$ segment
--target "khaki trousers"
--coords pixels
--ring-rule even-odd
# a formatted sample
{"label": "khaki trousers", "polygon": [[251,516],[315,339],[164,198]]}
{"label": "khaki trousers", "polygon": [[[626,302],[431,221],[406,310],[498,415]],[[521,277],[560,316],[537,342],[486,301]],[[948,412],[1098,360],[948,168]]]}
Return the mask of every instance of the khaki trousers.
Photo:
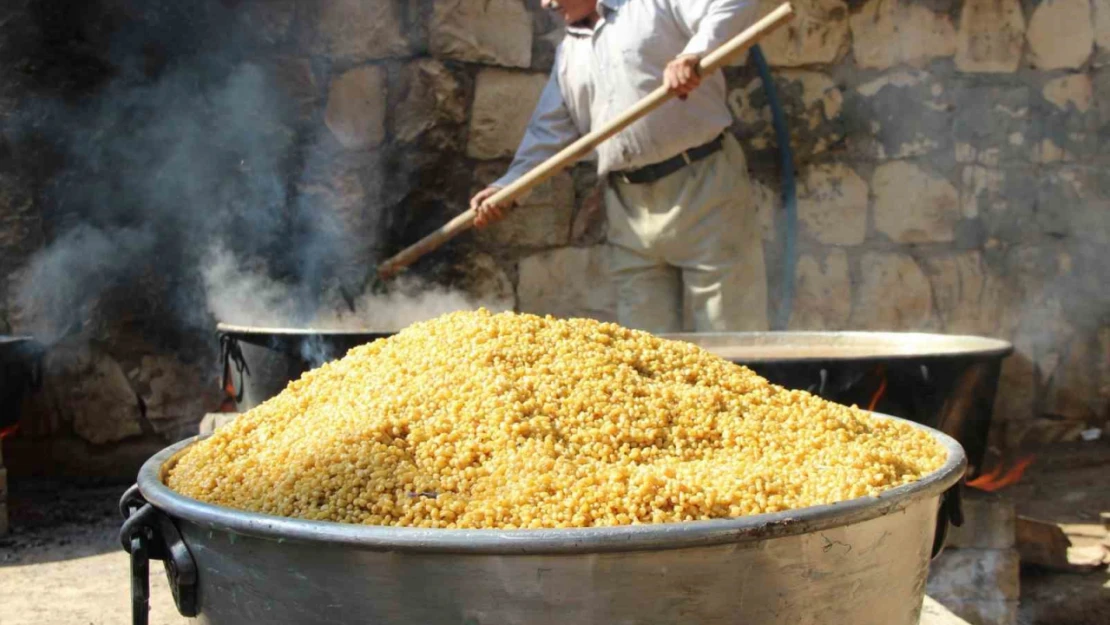
{"label": "khaki trousers", "polygon": [[760,224],[752,194],[743,152],[731,134],[726,132],[723,149],[652,183],[630,184],[611,177],[605,193],[610,259],[609,268],[616,287],[618,323],[627,327],[657,333],[684,332],[767,331],[767,290]]}

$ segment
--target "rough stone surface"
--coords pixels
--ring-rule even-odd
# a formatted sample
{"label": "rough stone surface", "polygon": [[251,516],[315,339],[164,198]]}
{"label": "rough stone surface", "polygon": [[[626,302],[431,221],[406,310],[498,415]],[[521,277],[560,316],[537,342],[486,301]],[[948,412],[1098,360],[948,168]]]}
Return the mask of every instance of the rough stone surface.
{"label": "rough stone surface", "polygon": [[514,154],[523,136],[533,110],[547,81],[547,76],[542,74],[525,74],[496,69],[485,69],[479,73],[476,83],[476,91],[469,131],[468,155],[474,158],[487,159],[510,157]]}
{"label": "rough stone surface", "polygon": [[967,601],[1016,601],[1019,597],[1019,556],[1015,549],[947,549],[931,563],[927,594],[952,609],[947,600],[952,599]]}
{"label": "rough stone surface", "polygon": [[522,259],[519,265],[519,278],[517,290],[520,311],[539,314],[550,314],[563,317],[584,317],[607,321],[615,321],[616,302],[614,289],[607,273],[607,251],[603,245],[581,248],[569,247],[540,253]]}
{"label": "rough stone surface", "polygon": [[216,399],[211,391],[213,386],[206,384],[201,373],[194,368],[184,364],[178,358],[164,354],[143,356],[139,367],[128,375],[132,387],[142,402],[145,417],[156,432],[175,440],[179,434],[191,429],[205,412],[214,407]]}
{"label": "rough stone surface", "polygon": [[406,30],[401,21],[397,3],[393,0],[385,0],[370,2],[362,0],[328,0],[315,4],[317,12],[312,48],[313,52],[347,62],[357,62],[405,55],[410,52],[410,43],[404,36]]}
{"label": "rough stone surface", "polygon": [[853,125],[848,127],[849,143],[861,157],[883,160],[905,158],[926,155],[944,149],[950,140],[952,120],[953,94],[939,78],[927,72],[913,69],[893,71],[858,85],[855,90],[846,94],[845,109],[852,112]]}
{"label": "rough stone surface", "polygon": [[289,32],[294,21],[297,4],[296,0],[263,0],[250,2],[246,5],[240,15],[247,32],[252,33],[266,44],[275,44],[281,42]]}
{"label": "rough stone surface", "polygon": [[998,600],[981,601],[977,600],[965,600],[954,598],[938,599],[938,601],[964,621],[973,625],[1014,625],[1018,623],[1018,601]]}
{"label": "rough stone surface", "polygon": [[915,260],[908,255],[886,252],[869,252],[862,255],[860,262],[861,279],[850,324],[854,329],[881,330],[922,330],[934,328],[933,303],[929,280]]}
{"label": "rough stone surface", "polygon": [[810,255],[800,257],[796,268],[795,293],[789,325],[790,330],[840,330],[846,327],[851,312],[852,290],[847,252],[837,249],[832,251],[821,261]]}
{"label": "rough stone surface", "polygon": [[363,149],[379,145],[385,138],[385,121],[387,101],[385,91],[385,71],[378,66],[367,66],[350,70],[335,78],[330,86],[325,119],[325,123],[334,136],[346,149]]}
{"label": "rough stone surface", "polygon": [[399,141],[410,142],[443,124],[462,124],[467,118],[466,92],[461,82],[444,64],[434,60],[418,60],[406,66],[402,75],[398,103],[393,112],[393,137]]}
{"label": "rough stone surface", "polygon": [[[491,249],[519,248],[528,249],[551,247],[568,244],[570,237],[575,205],[574,181],[569,173],[561,172],[534,188],[517,207],[510,210],[503,220],[479,232],[478,238]],[[503,168],[499,166],[483,173],[481,183],[472,190],[476,192],[501,174]]]}
{"label": "rough stone surface", "polygon": [[819,242],[832,245],[856,245],[865,241],[868,199],[868,188],[866,182],[847,165],[835,163],[810,167],[802,180],[798,195],[798,215],[805,232]]}
{"label": "rough stone surface", "polygon": [[1097,383],[1094,356],[1098,346],[1088,336],[1078,336],[1067,349],[1067,353],[1053,372],[1048,382],[1043,412],[1051,417],[1080,422],[1092,421],[1096,418],[1097,394]]}
{"label": "rough stone surface", "polygon": [[1090,77],[1085,74],[1074,74],[1053,79],[1047,82],[1044,87],[1042,93],[1045,99],[1061,110],[1067,110],[1071,107],[1080,112],[1086,112],[1091,109],[1093,98],[1093,89]]}
{"label": "rough stone surface", "polygon": [[1088,0],[1045,0],[1036,6],[1030,19],[1027,35],[1031,64],[1038,69],[1078,69],[1087,61],[1092,51],[1094,42],[1094,31],[1091,20],[1091,8]]}
{"label": "rough stone surface", "polygon": [[432,20],[430,28],[430,46],[433,54],[440,57],[478,63],[525,68],[530,66],[533,44],[533,18],[520,0],[438,0],[434,5]]}
{"label": "rough stone surface", "polygon": [[482,252],[467,254],[459,268],[465,277],[457,286],[473,299],[491,311],[512,310],[516,299],[513,283],[506,270],[492,255]]}
{"label": "rough stone surface", "polygon": [[49,352],[44,363],[46,388],[58,412],[55,416],[61,424],[68,424],[76,435],[87,442],[98,445],[119,441],[142,433],[140,422],[141,413],[138,399],[119,363],[109,355],[89,345],[68,344],[54,348]]}
{"label": "rough stone surface", "polygon": [[197,434],[203,436],[211,434],[221,427],[230,423],[240,414],[238,413],[209,413],[204,415],[199,424]]}
{"label": "rough stone surface", "polygon": [[952,241],[955,235],[954,228],[960,217],[959,195],[954,186],[944,179],[926,172],[914,164],[904,161],[895,161],[878,166],[870,183],[875,197],[875,228],[898,243],[927,243]]}
{"label": "rough stone surface", "polygon": [[854,55],[858,66],[866,68],[885,69],[901,63],[920,66],[934,58],[954,55],[956,51],[956,34],[951,19],[945,14],[935,12],[923,4],[908,2],[904,0],[871,0],[850,18]]}
{"label": "rough stone surface", "polygon": [[988,267],[979,252],[974,251],[953,255],[930,258],[924,264],[932,285],[935,303],[944,331],[950,333],[993,335],[997,332],[999,319],[1004,303],[1003,287],[1000,281]]}
{"label": "rough stone surface", "polygon": [[1093,0],[1095,41],[1100,50],[1110,48],[1110,1],[1106,0]]}
{"label": "rough stone surface", "polygon": [[1019,0],[965,0],[961,9],[955,63],[959,71],[985,73],[1007,73],[1016,71],[1020,64],[1025,35],[1026,24]]}
{"label": "rough stone surface", "polygon": [[[803,0],[794,4],[797,14],[793,20],[759,42],[770,64],[788,67],[834,63],[845,55],[849,47],[848,6],[843,0]],[[760,6],[760,16],[779,6],[777,0],[763,0]]]}
{"label": "rough stone surface", "polygon": [[962,500],[962,509],[965,523],[959,527],[950,527],[945,549],[986,549],[1005,550],[1015,547],[1015,532],[1016,514],[1013,502],[1004,497],[980,491],[964,490],[965,494]]}
{"label": "rough stone surface", "polygon": [[781,193],[756,180],[752,180],[752,194],[761,225],[762,239],[767,242],[774,241],[776,237],[775,227],[775,218],[782,206]]}
{"label": "rough stone surface", "polygon": [[969,625],[967,622],[948,609],[931,597],[925,596],[923,603],[920,622],[919,625]]}
{"label": "rough stone surface", "polygon": [[1097,335],[1098,350],[1096,354],[1097,371],[1099,388],[1098,393],[1098,398],[1103,404],[1103,415],[1110,420],[1110,326],[1099,328]]}

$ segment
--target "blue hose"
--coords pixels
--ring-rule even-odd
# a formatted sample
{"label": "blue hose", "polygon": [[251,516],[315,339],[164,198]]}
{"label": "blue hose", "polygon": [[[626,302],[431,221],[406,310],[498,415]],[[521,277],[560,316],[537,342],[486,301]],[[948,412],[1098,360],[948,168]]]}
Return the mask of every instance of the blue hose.
{"label": "blue hose", "polygon": [[780,305],[771,325],[773,330],[785,330],[788,326],[794,294],[794,279],[796,260],[796,239],[797,217],[795,173],[792,150],[784,113],[775,88],[768,64],[759,46],[750,48],[751,56],[758,70],[761,80],[772,114],[772,122],[780,152],[782,175],[781,197],[785,214],[782,226],[784,236],[782,294]]}

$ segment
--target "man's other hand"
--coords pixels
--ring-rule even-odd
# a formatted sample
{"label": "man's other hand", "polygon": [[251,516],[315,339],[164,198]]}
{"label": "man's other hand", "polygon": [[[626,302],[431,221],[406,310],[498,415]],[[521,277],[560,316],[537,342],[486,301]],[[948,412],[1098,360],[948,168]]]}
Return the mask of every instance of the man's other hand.
{"label": "man's other hand", "polygon": [[664,85],[669,89],[677,94],[680,99],[685,100],[689,93],[700,85],[701,79],[698,69],[700,59],[698,55],[684,54],[677,57],[668,64],[664,71]]}
{"label": "man's other hand", "polygon": [[492,186],[484,189],[476,194],[470,201],[470,208],[475,211],[474,226],[477,228],[483,228],[504,218],[504,212],[507,207],[501,204],[495,205],[488,201],[493,195],[500,191],[500,187]]}

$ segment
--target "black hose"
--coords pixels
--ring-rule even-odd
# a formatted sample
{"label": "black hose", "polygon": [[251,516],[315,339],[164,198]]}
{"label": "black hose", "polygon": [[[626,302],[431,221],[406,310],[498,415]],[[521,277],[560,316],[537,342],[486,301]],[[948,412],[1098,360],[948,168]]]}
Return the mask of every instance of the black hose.
{"label": "black hose", "polygon": [[783,110],[771,75],[769,66],[759,46],[751,47],[751,56],[759,72],[764,91],[772,114],[772,122],[779,148],[782,174],[781,197],[785,214],[782,227],[784,235],[783,256],[782,296],[779,308],[771,324],[773,330],[785,330],[788,326],[794,294],[794,278],[796,262],[796,239],[797,217],[795,172],[789,134]]}

